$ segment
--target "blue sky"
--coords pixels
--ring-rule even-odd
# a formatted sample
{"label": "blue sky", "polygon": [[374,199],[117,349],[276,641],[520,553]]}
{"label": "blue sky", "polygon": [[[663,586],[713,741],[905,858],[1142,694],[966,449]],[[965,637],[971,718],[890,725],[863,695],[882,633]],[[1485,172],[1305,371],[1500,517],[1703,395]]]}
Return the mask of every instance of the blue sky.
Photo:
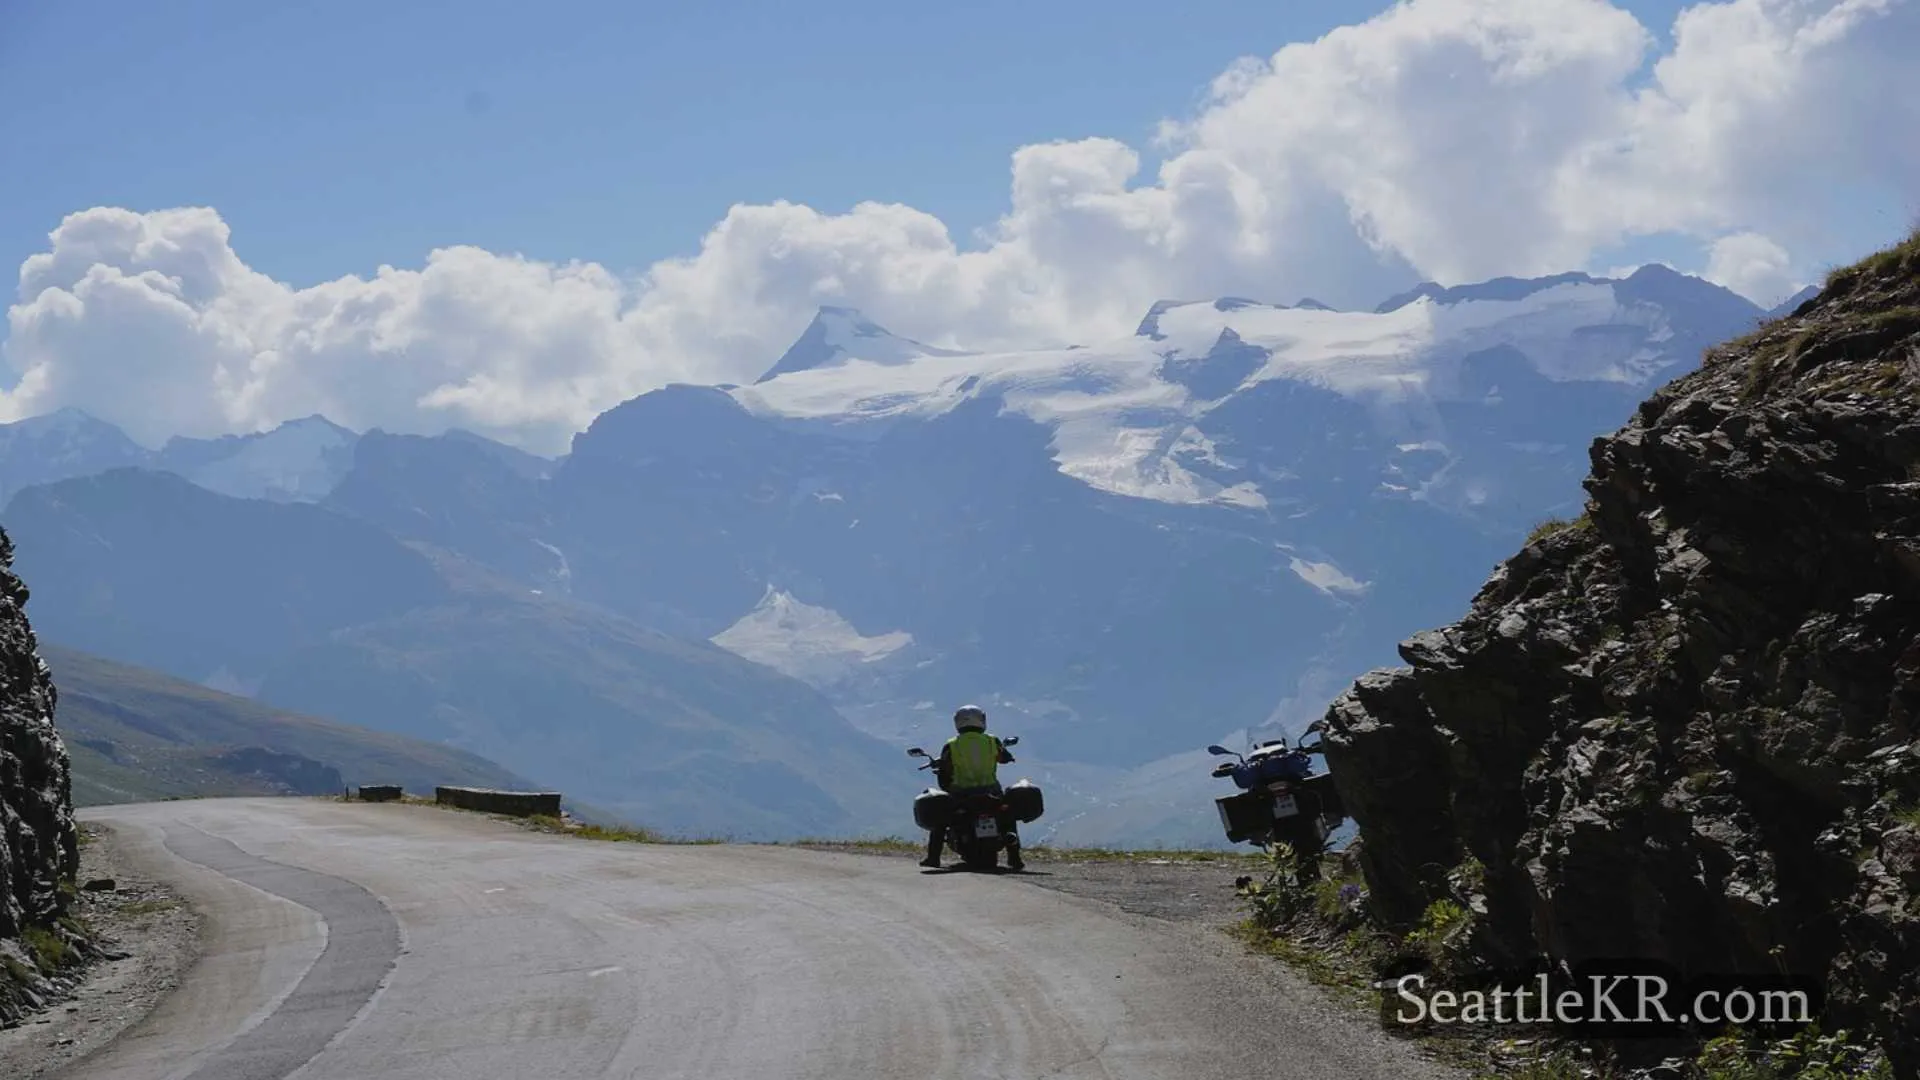
{"label": "blue sky", "polygon": [[[421,261],[432,247],[462,242],[551,260],[590,259],[624,271],[692,250],[731,203],[788,199],[836,213],[863,199],[904,202],[943,218],[961,242],[1007,209],[1009,154],[1023,144],[1105,134],[1151,154],[1151,135],[1161,118],[1188,116],[1211,80],[1239,55],[1262,55],[1372,13],[1354,2],[1226,0],[1183,5],[1104,0],[927,5],[857,0],[801,5],[763,0],[706,5],[563,0],[540,5],[489,0],[345,0],[303,4],[232,0],[10,0],[0,6],[0,101],[27,104],[0,112],[0,146],[12,165],[0,179],[0,265],[19,266],[67,212],[103,204],[145,211],[186,204],[217,206],[251,266],[296,285]],[[1665,0],[1624,4],[1661,35],[1679,4]]]}
{"label": "blue sky", "polygon": [[1347,2],[1047,2],[638,5],[607,2],[168,0],[0,1],[0,265],[19,268],[0,351],[0,420],[76,405],[150,439],[254,430],[319,411],[351,426],[432,433],[453,424],[549,451],[610,405],[670,382],[736,382],[764,372],[824,305],[854,305],[894,332],[939,346],[1014,350],[1126,338],[1155,300],[1237,296],[1366,310],[1424,278],[1449,283],[1667,262],[1769,305],[1899,235],[1920,211],[1920,142],[1920,100],[1898,93],[1920,51],[1920,0],[1411,0],[1389,7]]}

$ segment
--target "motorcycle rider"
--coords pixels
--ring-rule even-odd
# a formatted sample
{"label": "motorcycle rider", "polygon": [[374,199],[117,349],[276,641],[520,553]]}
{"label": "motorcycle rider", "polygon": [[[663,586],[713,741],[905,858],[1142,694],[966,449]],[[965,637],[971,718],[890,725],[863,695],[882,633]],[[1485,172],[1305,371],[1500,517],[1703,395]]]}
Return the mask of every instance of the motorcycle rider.
{"label": "motorcycle rider", "polygon": [[[979,706],[965,705],[955,712],[953,719],[957,734],[944,745],[935,765],[937,783],[941,789],[959,797],[987,790],[999,795],[1002,791],[997,772],[998,765],[1012,763],[1015,759],[999,739],[986,733],[986,714]],[[930,830],[927,853],[920,865],[939,869],[947,829],[943,825]],[[1018,871],[1024,868],[1017,832],[1010,831],[1007,837],[1007,862],[1010,869]]]}

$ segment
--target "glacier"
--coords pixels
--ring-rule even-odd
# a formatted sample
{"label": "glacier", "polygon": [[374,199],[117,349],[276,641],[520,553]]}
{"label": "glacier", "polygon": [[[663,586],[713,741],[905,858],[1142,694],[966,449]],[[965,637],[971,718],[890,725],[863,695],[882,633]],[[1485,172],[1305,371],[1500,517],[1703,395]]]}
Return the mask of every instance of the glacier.
{"label": "glacier", "polygon": [[[1271,476],[1222,461],[1210,420],[1226,404],[1264,383],[1283,380],[1329,391],[1363,406],[1376,428],[1415,450],[1444,444],[1437,406],[1451,402],[1501,403],[1501,387],[1478,391],[1464,378],[1469,359],[1503,349],[1519,354],[1538,378],[1553,383],[1605,383],[1641,391],[1693,359],[1701,342],[1682,340],[1665,305],[1619,288],[1622,283],[1576,275],[1516,297],[1454,298],[1441,289],[1371,313],[1244,302],[1161,302],[1131,337],[1066,348],[994,352],[939,351],[890,334],[853,309],[824,308],[790,352],[755,384],[726,390],[754,415],[847,438],[871,438],[887,425],[937,417],[986,396],[1051,430],[1054,459],[1061,472],[1102,491],[1170,504],[1269,507]],[[1238,365],[1210,388],[1197,386],[1208,369]],[[1418,498],[1428,489],[1408,483],[1405,492]]]}

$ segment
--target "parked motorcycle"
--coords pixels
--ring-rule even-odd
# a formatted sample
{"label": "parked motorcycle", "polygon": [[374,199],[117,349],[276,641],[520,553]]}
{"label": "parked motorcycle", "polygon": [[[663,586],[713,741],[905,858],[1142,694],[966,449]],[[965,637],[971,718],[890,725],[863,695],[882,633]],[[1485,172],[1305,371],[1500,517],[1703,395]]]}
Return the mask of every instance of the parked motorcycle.
{"label": "parked motorcycle", "polygon": [[[1001,853],[1017,840],[1019,824],[1030,823],[1043,815],[1044,803],[1041,788],[1024,779],[998,790],[990,789],[951,793],[933,785],[915,797],[913,812],[917,827],[930,832],[940,825],[946,827],[946,845],[957,853],[968,869],[995,869]],[[926,759],[919,769],[930,770],[936,767],[937,757],[916,746],[907,751],[909,756]],[[1001,740],[1005,746],[1014,746],[1019,741],[1017,736]]]}
{"label": "parked motorcycle", "polygon": [[1219,763],[1211,773],[1215,778],[1231,778],[1241,792],[1216,799],[1217,810],[1229,841],[1267,848],[1277,841],[1289,845],[1297,856],[1299,872],[1310,878],[1318,876],[1319,856],[1324,852],[1327,837],[1345,821],[1344,808],[1329,773],[1315,773],[1311,755],[1324,753],[1321,744],[1291,746],[1284,737],[1259,743],[1244,756],[1217,744],[1207,747],[1209,754],[1234,757],[1236,761]]}

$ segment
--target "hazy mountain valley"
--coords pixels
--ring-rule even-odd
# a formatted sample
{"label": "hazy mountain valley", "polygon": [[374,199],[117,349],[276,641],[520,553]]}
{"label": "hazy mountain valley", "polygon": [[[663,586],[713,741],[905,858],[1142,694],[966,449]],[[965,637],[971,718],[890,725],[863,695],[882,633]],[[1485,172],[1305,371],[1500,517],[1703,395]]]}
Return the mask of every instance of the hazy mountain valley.
{"label": "hazy mountain valley", "polygon": [[555,460],[466,434],[351,433],[316,416],[255,435],[141,447],[111,425],[71,410],[0,427],[4,520],[35,590],[35,627],[51,642],[315,716],[455,747],[619,815],[672,831],[744,837],[898,833],[916,779],[899,750],[939,736],[954,705],[975,700],[1025,742],[1022,767],[1050,789],[1047,837],[1065,843],[1220,844],[1199,747],[1261,731],[1295,731],[1410,632],[1445,621],[1536,522],[1578,508],[1589,441],[1618,427],[1648,390],[1694,367],[1704,347],[1750,329],[1768,314],[1720,287],[1653,265],[1619,281],[1578,275],[1411,291],[1364,312],[1239,301],[1155,304],[1132,337],[1059,350],[982,354],[930,348],[892,335],[850,309],[826,308],[752,386],[672,386],[606,411]]}

